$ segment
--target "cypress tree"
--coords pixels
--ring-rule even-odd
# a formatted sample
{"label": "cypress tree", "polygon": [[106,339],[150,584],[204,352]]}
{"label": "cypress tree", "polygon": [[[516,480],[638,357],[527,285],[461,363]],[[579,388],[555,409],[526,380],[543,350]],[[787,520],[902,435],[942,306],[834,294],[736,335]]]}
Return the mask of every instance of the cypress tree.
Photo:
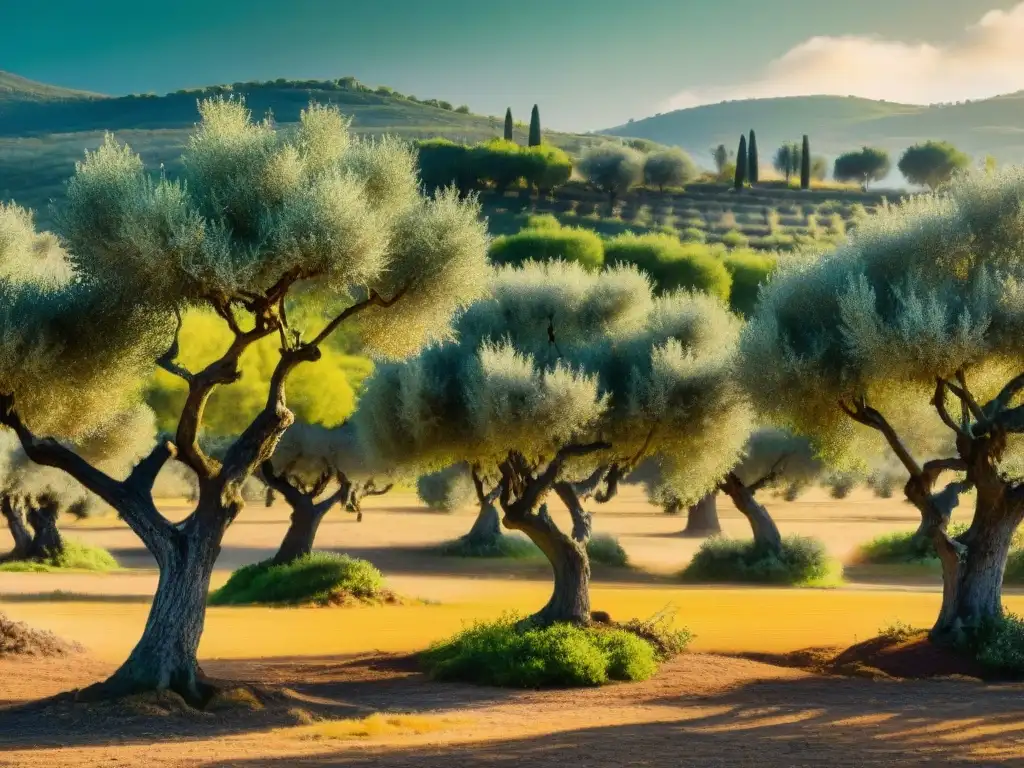
{"label": "cypress tree", "polygon": [[811,177],[811,157],[809,139],[808,135],[804,135],[801,157],[801,189],[806,190],[810,189]]}
{"label": "cypress tree", "polygon": [[759,181],[759,156],[755,131],[751,128],[748,149],[748,179],[751,185],[756,185]]}
{"label": "cypress tree", "polygon": [[512,114],[510,108],[507,108],[504,125],[504,139],[508,141],[514,141],[513,130],[514,126]]}
{"label": "cypress tree", "polygon": [[747,143],[746,135],[742,135],[740,141],[736,159],[736,167],[734,185],[737,191],[742,189],[747,179],[748,160]]}
{"label": "cypress tree", "polygon": [[528,145],[531,147],[538,146],[542,143],[540,118],[538,105],[534,104],[532,112],[529,133]]}

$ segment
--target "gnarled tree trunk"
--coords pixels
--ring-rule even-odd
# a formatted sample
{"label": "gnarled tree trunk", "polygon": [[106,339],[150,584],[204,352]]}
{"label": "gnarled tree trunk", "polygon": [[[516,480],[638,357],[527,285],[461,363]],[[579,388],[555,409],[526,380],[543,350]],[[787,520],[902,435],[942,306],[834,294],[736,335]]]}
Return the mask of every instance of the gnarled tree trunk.
{"label": "gnarled tree trunk", "polygon": [[[942,565],[943,577],[943,600],[939,616],[931,632],[932,639],[941,642],[953,642],[976,629],[987,621],[999,618],[1002,614],[1001,590],[1006,564],[1014,533],[1024,517],[1024,503],[1010,492],[1009,486],[989,463],[969,461],[968,477],[978,490],[974,518],[968,531],[957,540],[949,539],[944,526],[933,526],[932,537]],[[948,522],[949,512],[945,508],[944,522]],[[933,497],[941,502],[942,494]]]}
{"label": "gnarled tree trunk", "polygon": [[292,510],[289,527],[276,554],[271,560],[276,565],[287,564],[293,562],[301,557],[311,554],[319,526],[327,510],[318,508],[316,504],[309,498],[304,497],[296,501],[289,500],[292,504]]}
{"label": "gnarled tree trunk", "polygon": [[0,562],[4,562],[24,560],[30,557],[31,547],[33,538],[26,525],[22,508],[21,502],[12,496],[5,494],[0,497],[0,511],[6,522],[14,543],[11,551],[0,557]]}
{"label": "gnarled tree trunk", "polygon": [[687,525],[682,535],[688,537],[707,537],[716,535],[722,532],[717,512],[717,492],[712,492],[690,507],[687,514]]}
{"label": "gnarled tree trunk", "polygon": [[461,537],[461,541],[477,546],[496,546],[503,535],[501,528],[501,519],[496,506],[499,489],[497,486],[489,492],[485,491],[484,483],[476,467],[471,467],[471,474],[479,506],[479,512],[470,531],[465,535]]}
{"label": "gnarled tree trunk", "polygon": [[241,499],[229,509],[202,497],[198,507],[183,529],[151,548],[159,567],[159,581],[142,636],[122,666],[108,680],[82,692],[85,698],[129,695],[138,692],[168,689],[180,695],[193,706],[204,707],[215,689],[205,681],[196,656],[205,621],[207,595],[214,566],[227,525],[217,521],[231,521],[241,506]]}
{"label": "gnarled tree trunk", "polygon": [[721,485],[721,489],[731,498],[735,506],[747,519],[751,526],[756,548],[761,551],[779,554],[782,550],[782,539],[778,528],[764,506],[757,501],[752,490],[743,483],[735,473],[729,473]]}
{"label": "gnarled tree trunk", "polygon": [[494,544],[503,537],[501,526],[501,519],[496,506],[493,501],[485,499],[480,502],[479,512],[470,531],[460,538],[465,542],[480,545]]}
{"label": "gnarled tree trunk", "polygon": [[34,533],[29,549],[29,558],[36,560],[52,560],[64,553],[64,542],[57,525],[59,513],[59,506],[55,498],[44,496],[33,502],[29,501],[28,506],[27,520]]}
{"label": "gnarled tree trunk", "polygon": [[505,527],[525,533],[544,554],[552,568],[554,579],[554,588],[550,599],[542,609],[530,617],[530,621],[543,627],[556,623],[588,624],[591,615],[589,587],[591,571],[585,542],[576,540],[560,531],[548,513],[546,504],[542,504],[537,512],[527,517],[510,520],[507,514],[504,519]]}

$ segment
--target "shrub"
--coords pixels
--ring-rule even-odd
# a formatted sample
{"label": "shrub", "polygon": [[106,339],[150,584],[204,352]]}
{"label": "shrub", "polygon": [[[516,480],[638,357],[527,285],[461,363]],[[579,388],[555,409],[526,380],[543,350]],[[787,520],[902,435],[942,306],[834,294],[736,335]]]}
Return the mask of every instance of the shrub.
{"label": "shrub", "polygon": [[526,559],[538,558],[543,555],[533,542],[523,536],[506,534],[486,543],[473,542],[463,538],[456,539],[445,543],[438,547],[438,553],[444,556],[472,558],[493,558]]}
{"label": "shrub", "polygon": [[752,313],[757,301],[759,288],[766,281],[777,266],[777,260],[771,256],[760,254],[747,250],[735,250],[725,255],[722,260],[724,266],[731,276],[730,306],[734,311],[746,316]]}
{"label": "shrub", "polygon": [[687,227],[679,233],[680,240],[687,243],[697,243],[702,244],[706,243],[706,234],[702,229],[695,227]]}
{"label": "shrub", "polygon": [[[853,556],[853,562],[860,564],[924,564],[930,561],[937,562],[938,558],[931,540],[926,538],[922,539],[916,538],[913,531],[901,531],[878,536],[858,547]],[[960,522],[949,525],[948,533],[955,538],[962,535],[968,528],[967,523]],[[1014,548],[1017,549],[1021,543],[1020,534],[1014,536]]]}
{"label": "shrub", "polygon": [[587,543],[587,551],[590,561],[610,566],[623,567],[628,566],[628,555],[615,537],[605,534],[592,537]]}
{"label": "shrub", "polygon": [[385,598],[382,573],[369,562],[344,555],[321,552],[315,552],[288,564],[276,565],[267,561],[246,566],[234,572],[223,586],[210,594],[209,605],[275,604],[288,605],[309,604],[328,605],[353,599],[370,602]]}
{"label": "shrub", "polygon": [[437,138],[416,142],[421,181],[429,191],[454,185],[464,194],[476,186],[478,180],[475,168],[476,158],[469,147],[441,138]]}
{"label": "shrub", "polygon": [[713,255],[709,248],[699,244],[684,244],[674,237],[658,234],[636,235],[628,232],[605,243],[605,258],[608,263],[622,263],[633,264],[650,276],[660,291],[667,292],[682,288],[705,292],[728,301],[731,285],[731,279],[727,270],[721,261]]}
{"label": "shrub", "polygon": [[595,271],[602,269],[605,258],[603,241],[593,230],[578,228],[560,228],[556,229],[526,229],[514,235],[496,238],[491,245],[489,256],[494,263],[519,265],[528,260],[546,261],[558,259],[579,263],[586,268]]}
{"label": "shrub", "polygon": [[595,686],[614,680],[643,680],[652,676],[657,669],[655,648],[648,642],[624,630],[599,627],[578,627],[566,624],[558,624],[543,628],[523,628],[514,617],[505,617],[493,623],[479,623],[462,631],[449,640],[434,645],[421,656],[424,666],[434,679],[464,681],[478,684],[520,688]]}
{"label": "shrub", "polygon": [[104,572],[118,569],[120,567],[116,560],[107,550],[73,539],[64,539],[64,551],[55,557],[42,561],[16,561],[0,564],[0,572],[48,572],[59,569],[67,569]]}
{"label": "shrub", "polygon": [[473,147],[468,151],[471,157],[473,176],[477,183],[485,180],[493,183],[497,191],[503,191],[526,177],[528,170],[521,147],[514,142],[496,138]]}
{"label": "shrub", "polygon": [[558,218],[552,214],[532,214],[527,218],[526,229],[560,229],[562,225]]}
{"label": "shrub", "polygon": [[739,231],[734,229],[727,232],[722,236],[721,240],[723,244],[730,248],[745,248],[749,243],[748,238]]}
{"label": "shrub", "polygon": [[1024,675],[1024,619],[1013,613],[1007,613],[998,619],[985,622],[978,630],[975,636],[967,647],[979,662],[987,667],[1005,674],[1016,676]]}
{"label": "shrub", "polygon": [[830,566],[824,546],[820,541],[805,537],[794,536],[784,539],[780,557],[755,548],[754,541],[714,537],[704,542],[682,575],[685,580],[696,582],[731,582],[805,585],[824,580],[829,576]]}
{"label": "shrub", "polygon": [[476,492],[469,470],[465,464],[460,463],[431,474],[420,477],[417,481],[417,493],[420,500],[430,509],[445,512],[451,512],[476,501]]}
{"label": "shrub", "polygon": [[558,147],[546,144],[542,144],[520,149],[524,171],[524,177],[528,184],[534,187],[541,193],[547,193],[568,182],[572,174],[573,165],[569,155]]}

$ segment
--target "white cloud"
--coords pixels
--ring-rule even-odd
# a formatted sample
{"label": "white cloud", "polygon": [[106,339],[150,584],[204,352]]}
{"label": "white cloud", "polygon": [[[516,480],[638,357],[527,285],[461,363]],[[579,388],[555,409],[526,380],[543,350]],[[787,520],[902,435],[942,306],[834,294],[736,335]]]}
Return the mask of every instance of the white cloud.
{"label": "white cloud", "polygon": [[799,44],[768,65],[762,77],[745,83],[687,90],[669,99],[663,107],[665,111],[726,100],[819,94],[848,95],[906,103],[923,104],[989,97],[1024,89],[1024,1],[1008,11],[992,10],[965,30],[957,40],[942,45],[908,42],[861,36],[813,37]]}

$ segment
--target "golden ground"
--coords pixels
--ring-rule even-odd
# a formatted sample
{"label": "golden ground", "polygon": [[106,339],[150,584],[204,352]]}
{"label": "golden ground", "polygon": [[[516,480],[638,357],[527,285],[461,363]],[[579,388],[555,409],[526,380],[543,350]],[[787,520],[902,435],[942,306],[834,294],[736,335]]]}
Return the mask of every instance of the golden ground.
{"label": "golden ground", "polygon": [[[236,721],[165,717],[168,723],[133,726],[113,719],[107,728],[78,729],[57,719],[18,721],[27,714],[0,715],[0,766],[232,766],[350,765],[410,766],[499,765],[515,759],[532,765],[771,766],[953,765],[1024,765],[1024,687],[963,681],[883,682],[818,676],[718,654],[740,652],[783,652],[811,646],[853,644],[896,620],[927,627],[940,604],[936,585],[924,575],[911,584],[854,583],[835,590],[685,587],[672,580],[701,542],[677,536],[686,521],[650,508],[632,488],[618,502],[596,510],[595,530],[619,537],[637,570],[596,569],[592,604],[617,619],[649,616],[669,606],[695,635],[694,653],[673,661],[651,682],[579,692],[514,693],[430,683],[400,664],[367,662],[382,655],[411,653],[471,621],[539,607],[551,589],[544,563],[451,561],[425,552],[423,548],[466,532],[473,511],[444,516],[423,511],[409,494],[372,499],[362,522],[334,511],[322,526],[317,545],[368,558],[382,568],[396,592],[435,601],[429,604],[343,609],[210,608],[200,652],[206,671],[228,678],[285,686],[343,722],[313,725],[261,716]],[[114,518],[65,525],[66,533],[112,550],[126,569],[112,574],[0,574],[0,611],[86,645],[88,655],[63,660],[0,660],[0,706],[41,697],[100,679],[125,657],[141,632],[156,577],[151,561],[132,534]],[[792,503],[770,500],[782,532],[817,536],[840,559],[878,533],[915,527],[916,512],[906,504],[856,495],[838,502],[818,493]],[[215,585],[234,568],[270,554],[282,536],[288,512],[251,505],[228,532]],[[743,518],[719,502],[725,532],[741,537],[749,531]],[[418,713],[411,719],[360,720],[377,710]],[[1007,593],[1007,608],[1024,613],[1024,594]],[[169,503],[164,508],[171,517],[188,513],[186,505]],[[54,600],[53,592],[75,593]]]}

